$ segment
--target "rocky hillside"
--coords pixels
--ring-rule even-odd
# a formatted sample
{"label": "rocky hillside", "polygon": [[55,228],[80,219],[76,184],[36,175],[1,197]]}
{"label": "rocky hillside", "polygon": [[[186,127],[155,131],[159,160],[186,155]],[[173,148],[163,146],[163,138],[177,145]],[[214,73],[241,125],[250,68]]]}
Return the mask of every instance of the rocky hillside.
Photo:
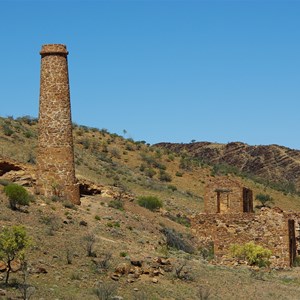
{"label": "rocky hillside", "polygon": [[[190,226],[190,216],[202,212],[204,187],[216,175],[213,167],[202,163],[186,154],[181,154],[110,133],[105,129],[90,128],[74,124],[73,128],[75,151],[76,173],[82,192],[81,205],[77,207],[61,199],[40,197],[34,194],[36,145],[37,141],[37,120],[31,117],[13,118],[0,118],[0,228],[22,224],[34,242],[26,255],[28,266],[26,279],[18,265],[12,274],[9,287],[4,284],[5,264],[0,265],[0,299],[19,299],[24,287],[28,287],[34,293],[31,299],[79,299],[117,299],[121,300],[144,299],[150,300],[201,299],[299,299],[299,269],[277,271],[273,270],[258,270],[238,266],[216,265],[212,249],[200,246],[198,238]],[[255,194],[266,193],[274,199],[275,205],[287,210],[300,211],[300,199],[298,195],[280,192],[246,178],[240,178]],[[22,185],[33,195],[29,206],[20,211],[10,209],[3,187],[12,181]],[[162,208],[152,211],[140,206],[139,196],[155,196],[162,202]],[[111,297],[101,297],[106,293],[110,293]],[[238,287],[233,294],[232,286]]]}
{"label": "rocky hillside", "polygon": [[211,165],[228,165],[236,168],[239,172],[260,178],[261,181],[275,183],[274,187],[285,187],[288,191],[292,191],[296,188],[299,192],[300,188],[300,151],[277,145],[270,145],[266,146],[262,145],[256,146],[252,146],[239,142],[234,142],[226,144],[220,144],[205,142],[197,142],[187,144],[165,143],[156,144],[155,146],[173,151],[177,153],[186,153],[202,161]]}

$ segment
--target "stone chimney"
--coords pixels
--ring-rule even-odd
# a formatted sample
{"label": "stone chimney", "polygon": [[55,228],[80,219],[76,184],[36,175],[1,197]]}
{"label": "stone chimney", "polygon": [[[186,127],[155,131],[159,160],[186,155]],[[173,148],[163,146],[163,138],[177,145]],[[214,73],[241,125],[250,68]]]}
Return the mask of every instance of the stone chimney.
{"label": "stone chimney", "polygon": [[57,196],[70,201],[75,204],[80,204],[79,186],[76,182],[75,174],[74,155],[71,115],[70,97],[67,58],[68,52],[65,45],[59,44],[48,44],[42,46],[41,55],[40,97],[39,102],[39,130],[37,160],[37,192],[48,197]]}

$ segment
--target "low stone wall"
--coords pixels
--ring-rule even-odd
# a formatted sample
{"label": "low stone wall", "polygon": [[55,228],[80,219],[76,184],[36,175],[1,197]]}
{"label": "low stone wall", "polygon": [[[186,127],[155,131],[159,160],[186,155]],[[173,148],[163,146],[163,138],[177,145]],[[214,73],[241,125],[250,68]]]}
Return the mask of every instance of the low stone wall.
{"label": "low stone wall", "polygon": [[[290,267],[290,246],[288,226],[288,220],[291,219],[295,220],[295,226],[298,227],[298,219],[300,219],[300,214],[285,213],[279,209],[270,209],[264,208],[258,214],[250,213],[213,214],[200,214],[191,218],[191,227],[194,232],[203,243],[207,243],[209,240],[213,241],[215,257],[221,260],[230,254],[229,249],[231,244],[244,244],[248,242],[253,241],[257,244],[269,249],[272,251],[271,263],[273,267]],[[298,243],[297,238],[297,231],[296,234],[296,243]]]}

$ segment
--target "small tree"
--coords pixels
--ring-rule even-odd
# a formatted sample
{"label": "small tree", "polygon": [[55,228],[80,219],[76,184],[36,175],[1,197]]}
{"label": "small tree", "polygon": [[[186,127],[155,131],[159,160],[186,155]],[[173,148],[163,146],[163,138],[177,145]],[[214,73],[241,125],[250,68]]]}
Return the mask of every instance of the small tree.
{"label": "small tree", "polygon": [[273,198],[269,195],[267,194],[263,194],[261,193],[256,195],[256,201],[257,199],[260,203],[261,204],[256,207],[262,208],[263,207],[270,207],[270,205],[274,203],[274,202]]}
{"label": "small tree", "polygon": [[11,263],[18,258],[22,260],[24,259],[25,251],[30,245],[31,243],[30,239],[27,235],[25,228],[22,226],[13,226],[10,228],[4,227],[0,234],[0,259],[4,261],[7,265],[6,276],[5,283],[8,284],[9,276],[12,269]]}
{"label": "small tree", "polygon": [[17,210],[19,205],[29,205],[30,197],[26,189],[23,187],[16,184],[10,184],[4,187],[4,191],[7,196],[9,199],[9,203],[12,210]]}

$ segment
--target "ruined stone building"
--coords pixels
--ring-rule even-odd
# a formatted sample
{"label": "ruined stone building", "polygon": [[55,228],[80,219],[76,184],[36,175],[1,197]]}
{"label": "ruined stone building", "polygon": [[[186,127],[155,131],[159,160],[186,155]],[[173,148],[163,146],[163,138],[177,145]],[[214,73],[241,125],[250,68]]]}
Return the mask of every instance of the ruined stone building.
{"label": "ruined stone building", "polygon": [[67,58],[68,52],[65,45],[57,44],[42,45],[41,53],[40,97],[39,104],[39,130],[37,160],[37,192],[48,197],[55,195],[71,201],[76,204],[80,204],[79,188],[76,182],[75,173],[74,154],[71,116],[70,95]]}
{"label": "ruined stone building", "polygon": [[244,244],[251,241],[272,251],[271,264],[278,267],[287,267],[292,266],[297,255],[300,255],[300,246],[299,242],[300,232],[300,214],[285,212],[278,208],[263,208],[258,213],[254,213],[253,206],[253,195],[251,190],[245,187],[238,181],[230,177],[219,177],[213,179],[206,187],[204,198],[204,202],[205,212],[194,216],[191,221],[192,225],[192,229],[197,235],[203,244],[213,243],[215,257],[219,260],[223,260],[230,255],[229,250],[231,244]]}

